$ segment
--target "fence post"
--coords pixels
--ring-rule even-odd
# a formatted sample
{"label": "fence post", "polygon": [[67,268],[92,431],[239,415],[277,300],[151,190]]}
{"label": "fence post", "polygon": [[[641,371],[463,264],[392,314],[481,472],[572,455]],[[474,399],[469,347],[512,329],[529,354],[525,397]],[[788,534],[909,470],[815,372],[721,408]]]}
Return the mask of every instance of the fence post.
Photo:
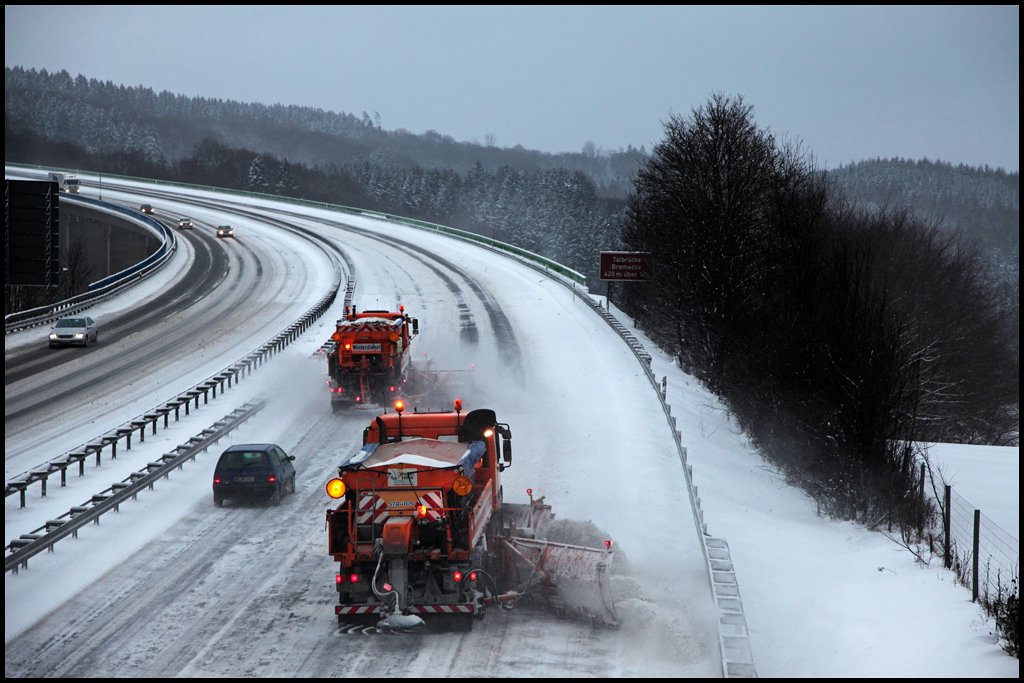
{"label": "fence post", "polygon": [[974,512],[973,549],[973,566],[972,571],[973,575],[972,586],[972,602],[977,602],[978,597],[979,567],[980,526],[980,521],[981,511],[977,509]]}
{"label": "fence post", "polygon": [[923,528],[925,520],[927,507],[925,495],[925,464],[923,461],[920,466],[920,485],[919,496],[920,504],[919,513],[918,532],[917,536],[919,541],[923,538]]}
{"label": "fence post", "polygon": [[945,485],[944,498],[943,533],[944,539],[944,558],[945,568],[949,569],[951,566],[951,542],[950,538],[951,528],[951,520],[950,516],[951,506],[951,485]]}

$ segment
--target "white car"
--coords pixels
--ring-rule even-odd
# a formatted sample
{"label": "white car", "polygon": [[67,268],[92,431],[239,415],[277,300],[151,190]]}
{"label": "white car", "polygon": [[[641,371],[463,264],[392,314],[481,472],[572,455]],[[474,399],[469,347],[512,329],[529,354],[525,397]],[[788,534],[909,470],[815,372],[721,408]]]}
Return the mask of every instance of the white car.
{"label": "white car", "polygon": [[60,346],[87,346],[91,343],[98,343],[98,326],[92,318],[87,316],[76,316],[59,319],[49,334],[49,347],[54,348]]}

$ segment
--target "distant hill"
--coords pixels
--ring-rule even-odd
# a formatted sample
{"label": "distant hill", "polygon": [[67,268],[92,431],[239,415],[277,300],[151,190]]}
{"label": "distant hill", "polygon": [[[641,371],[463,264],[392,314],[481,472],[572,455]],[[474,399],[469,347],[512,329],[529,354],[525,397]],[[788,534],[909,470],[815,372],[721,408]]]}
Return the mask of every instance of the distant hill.
{"label": "distant hill", "polygon": [[828,173],[837,188],[849,198],[865,206],[875,208],[906,208],[943,228],[962,231],[988,249],[1009,257],[1019,249],[1019,172],[1008,173],[1002,170],[956,166],[940,161],[892,159],[874,159],[845,166]]}
{"label": "distant hill", "polygon": [[982,265],[1007,317],[1007,324],[1015,343],[1019,348],[1019,173],[986,167],[978,168],[926,160],[915,161],[895,158],[862,161],[828,172],[835,188],[852,201],[867,208],[908,209],[943,231],[961,235],[981,248]]}
{"label": "distant hill", "polygon": [[141,86],[128,87],[68,73],[5,67],[5,114],[11,127],[28,129],[50,140],[80,143],[91,153],[135,151],[151,162],[173,163],[190,155],[200,142],[211,138],[229,147],[242,148],[311,166],[366,163],[397,168],[443,168],[466,174],[479,165],[490,172],[505,166],[527,171],[559,169],[583,172],[593,180],[601,196],[623,198],[631,185],[631,176],[647,155],[642,148],[602,153],[588,145],[581,153],[550,154],[517,146],[508,148],[458,141],[434,131],[419,134],[382,129],[378,119],[367,114],[334,113],[311,107],[260,104],[178,95]]}
{"label": "distant hill", "polygon": [[[354,205],[435,221],[503,238],[593,276],[599,251],[619,248],[618,230],[634,174],[650,158],[644,148],[607,152],[588,145],[579,153],[554,154],[461,141],[433,131],[419,135],[403,130],[385,131],[376,117],[294,106],[258,104],[178,95],[140,86],[128,87],[68,73],[5,67],[5,156],[7,160],[209,184]],[[906,208],[943,229],[964,234],[982,247],[987,270],[1014,322],[1019,318],[1019,173],[924,160],[878,159],[859,162],[828,172],[836,191],[868,208]]]}

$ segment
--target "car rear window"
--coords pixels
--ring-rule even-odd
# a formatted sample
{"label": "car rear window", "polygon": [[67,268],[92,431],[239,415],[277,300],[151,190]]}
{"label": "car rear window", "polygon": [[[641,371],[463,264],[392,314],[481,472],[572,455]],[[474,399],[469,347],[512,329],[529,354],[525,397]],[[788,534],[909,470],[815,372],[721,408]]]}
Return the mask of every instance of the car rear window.
{"label": "car rear window", "polygon": [[262,451],[256,452],[238,451],[224,453],[218,463],[218,467],[227,468],[239,468],[254,464],[266,465],[266,453]]}

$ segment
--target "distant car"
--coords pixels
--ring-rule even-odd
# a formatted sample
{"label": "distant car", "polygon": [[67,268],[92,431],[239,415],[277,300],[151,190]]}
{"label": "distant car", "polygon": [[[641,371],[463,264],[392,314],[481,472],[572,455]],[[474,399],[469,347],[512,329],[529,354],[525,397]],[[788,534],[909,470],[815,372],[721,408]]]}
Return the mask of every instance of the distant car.
{"label": "distant car", "polygon": [[221,238],[228,237],[234,237],[234,230],[231,226],[227,225],[222,225],[217,227],[217,236]]}
{"label": "distant car", "polygon": [[141,213],[151,215],[155,214],[155,209],[151,205],[147,204],[142,204],[140,207]]}
{"label": "distant car", "polygon": [[54,348],[60,346],[87,346],[91,343],[98,343],[98,326],[92,318],[87,316],[65,317],[57,321],[49,334],[49,347]]}
{"label": "distant car", "polygon": [[192,229],[194,226],[192,219],[189,217],[183,217],[179,219],[178,224],[179,229]]}
{"label": "distant car", "polygon": [[286,454],[280,446],[270,443],[232,445],[224,451],[217,462],[213,479],[213,498],[216,506],[221,507],[225,499],[268,499],[272,505],[279,505],[282,497],[288,493],[294,493],[296,473],[292,462],[295,458]]}

